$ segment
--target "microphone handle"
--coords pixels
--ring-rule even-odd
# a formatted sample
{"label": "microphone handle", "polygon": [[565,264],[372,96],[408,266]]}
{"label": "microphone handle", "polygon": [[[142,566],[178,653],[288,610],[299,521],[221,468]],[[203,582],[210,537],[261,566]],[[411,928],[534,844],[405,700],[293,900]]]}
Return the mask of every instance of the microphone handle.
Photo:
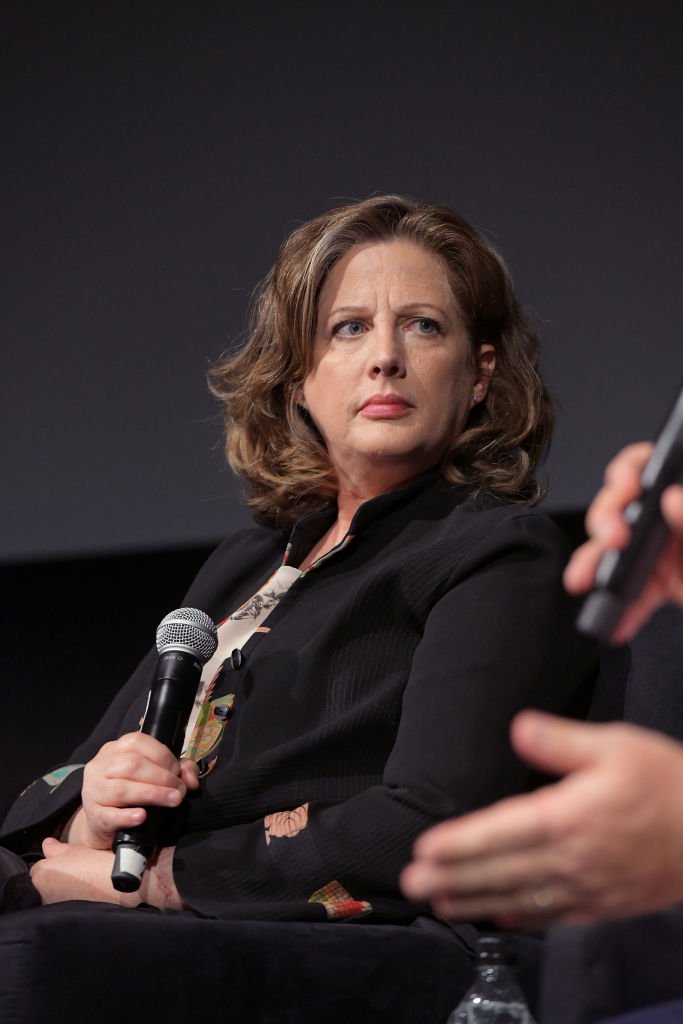
{"label": "microphone handle", "polygon": [[[203,666],[194,653],[176,649],[163,652],[157,664],[156,677],[150,692],[143,722],[140,731],[154,737],[167,746],[177,758],[181,752],[185,730],[192,708]],[[146,821],[136,828],[117,831],[112,848],[115,854],[115,861],[111,876],[113,887],[120,892],[134,892],[139,888],[146,866],[156,847],[161,825],[169,810],[159,807],[148,808]]]}

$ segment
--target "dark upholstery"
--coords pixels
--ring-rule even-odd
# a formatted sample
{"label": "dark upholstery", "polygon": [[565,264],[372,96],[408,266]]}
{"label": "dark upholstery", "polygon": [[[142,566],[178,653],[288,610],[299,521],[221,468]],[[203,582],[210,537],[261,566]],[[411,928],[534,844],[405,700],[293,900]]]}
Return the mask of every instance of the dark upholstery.
{"label": "dark upholstery", "polygon": [[[683,907],[660,913],[621,921],[610,921],[592,926],[576,926],[558,929],[548,937],[546,950],[541,1017],[542,1024],[595,1024],[615,1015],[675,998],[683,998]],[[683,1012],[677,1021],[683,1022]]]}
{"label": "dark upholstery", "polygon": [[230,1024],[304,1022],[319,1024],[403,1021],[419,1023],[444,1021],[468,985],[472,968],[464,945],[450,937],[406,927],[215,921],[179,915],[168,916],[149,911],[125,911],[103,905],[69,903],[0,917],[0,1020],[5,1024],[39,1024],[66,1021],[120,1024],[127,1020],[148,1024],[213,1020]]}

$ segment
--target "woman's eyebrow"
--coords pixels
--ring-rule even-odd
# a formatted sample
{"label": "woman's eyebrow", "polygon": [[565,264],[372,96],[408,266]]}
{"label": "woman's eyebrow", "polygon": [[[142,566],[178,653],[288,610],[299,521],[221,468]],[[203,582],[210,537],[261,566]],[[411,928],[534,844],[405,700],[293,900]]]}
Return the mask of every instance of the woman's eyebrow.
{"label": "woman's eyebrow", "polygon": [[[400,315],[404,315],[419,311],[428,310],[434,311],[443,317],[448,316],[448,310],[443,306],[416,299],[399,306],[396,311]],[[340,315],[368,315],[369,311],[368,307],[360,306],[342,306],[335,307],[326,315],[325,319],[328,320]]]}
{"label": "woman's eyebrow", "polygon": [[426,310],[430,310],[444,317],[448,315],[448,311],[444,306],[418,300],[415,300],[398,307],[397,312],[404,315],[412,312],[416,312]]}
{"label": "woman's eyebrow", "polygon": [[341,315],[367,315],[368,311],[368,307],[358,306],[340,306],[332,309],[327,315],[326,319],[327,319]]}

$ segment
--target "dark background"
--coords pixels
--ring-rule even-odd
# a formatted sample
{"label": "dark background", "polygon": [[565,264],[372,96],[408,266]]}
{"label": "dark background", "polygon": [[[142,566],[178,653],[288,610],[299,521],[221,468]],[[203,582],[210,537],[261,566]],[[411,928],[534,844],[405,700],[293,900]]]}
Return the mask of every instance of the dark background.
{"label": "dark background", "polygon": [[222,469],[218,423],[204,384],[205,368],[243,328],[249,295],[290,228],[341,199],[392,190],[453,205],[493,237],[512,265],[519,292],[544,323],[544,368],[562,408],[549,467],[553,507],[582,507],[595,490],[605,461],[624,441],[653,433],[683,368],[678,266],[683,168],[680,122],[681,5],[673,3],[498,0],[345,3],[29,2],[3,5],[1,30],[3,206],[3,490],[0,559],[11,560],[211,541],[225,534],[239,514],[229,474]]}
{"label": "dark background", "polygon": [[244,328],[249,295],[291,228],[326,207],[379,190],[451,204],[491,236],[511,264],[519,294],[543,322],[543,369],[559,404],[558,428],[547,467],[553,513],[579,513],[596,488],[606,461],[624,442],[653,434],[681,379],[679,254],[681,227],[681,7],[675,3],[497,0],[349,3],[29,2],[4,4],[0,16],[2,96],[2,345],[0,558],[9,646],[5,734],[19,783],[31,765],[63,757],[149,643],[157,620],[179,600],[193,571],[212,543],[246,518],[222,460],[219,421],[204,384],[205,369]]}

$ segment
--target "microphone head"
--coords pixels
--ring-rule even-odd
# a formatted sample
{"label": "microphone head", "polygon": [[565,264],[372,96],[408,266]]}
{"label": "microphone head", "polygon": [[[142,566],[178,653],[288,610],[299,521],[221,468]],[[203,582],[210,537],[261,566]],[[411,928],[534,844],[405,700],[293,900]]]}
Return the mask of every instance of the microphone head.
{"label": "microphone head", "polygon": [[156,634],[156,645],[160,655],[170,649],[181,650],[196,656],[203,664],[214,654],[218,643],[216,626],[210,617],[201,610],[192,608],[179,608],[167,614],[158,626]]}

